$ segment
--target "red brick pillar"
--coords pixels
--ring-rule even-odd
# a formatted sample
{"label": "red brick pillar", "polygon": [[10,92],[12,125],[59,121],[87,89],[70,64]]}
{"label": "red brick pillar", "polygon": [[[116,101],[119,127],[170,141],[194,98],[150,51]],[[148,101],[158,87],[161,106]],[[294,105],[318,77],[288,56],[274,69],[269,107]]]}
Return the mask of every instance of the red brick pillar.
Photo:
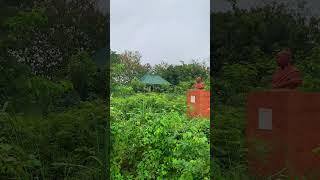
{"label": "red brick pillar", "polygon": [[187,115],[190,117],[195,117],[210,118],[210,92],[205,90],[189,90],[187,93]]}

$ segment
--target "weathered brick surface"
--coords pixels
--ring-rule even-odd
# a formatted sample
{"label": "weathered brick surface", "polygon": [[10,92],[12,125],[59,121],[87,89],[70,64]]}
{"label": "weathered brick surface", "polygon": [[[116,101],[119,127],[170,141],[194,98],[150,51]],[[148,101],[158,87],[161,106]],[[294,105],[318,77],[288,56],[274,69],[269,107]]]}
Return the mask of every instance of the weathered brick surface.
{"label": "weathered brick surface", "polygon": [[[264,175],[269,176],[278,172],[285,168],[290,175],[297,176],[310,175],[312,174],[316,176],[320,179],[320,154],[318,155],[311,151],[320,146],[320,93],[307,93],[295,91],[268,91],[266,92],[258,92],[250,94],[248,98],[247,121],[247,134],[249,151],[248,156],[250,173],[254,175]],[[272,109],[272,130],[264,130],[258,129],[258,108],[267,108]],[[258,158],[258,153],[254,139],[267,145],[265,150],[271,149],[270,150],[264,160]]]}

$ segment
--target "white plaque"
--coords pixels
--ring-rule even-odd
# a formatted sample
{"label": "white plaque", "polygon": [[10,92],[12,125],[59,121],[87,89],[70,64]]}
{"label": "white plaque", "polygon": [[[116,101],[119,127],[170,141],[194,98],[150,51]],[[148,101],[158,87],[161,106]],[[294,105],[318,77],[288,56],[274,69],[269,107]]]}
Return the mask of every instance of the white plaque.
{"label": "white plaque", "polygon": [[191,96],[191,103],[195,103],[195,96]]}
{"label": "white plaque", "polygon": [[259,108],[259,123],[258,127],[259,129],[268,130],[272,130],[272,109],[263,108]]}

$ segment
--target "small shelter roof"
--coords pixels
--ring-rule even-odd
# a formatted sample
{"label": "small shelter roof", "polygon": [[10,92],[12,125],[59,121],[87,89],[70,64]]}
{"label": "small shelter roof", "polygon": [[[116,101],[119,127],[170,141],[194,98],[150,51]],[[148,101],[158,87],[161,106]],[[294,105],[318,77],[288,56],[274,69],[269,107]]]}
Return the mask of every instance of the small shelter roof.
{"label": "small shelter roof", "polygon": [[157,75],[148,74],[144,75],[141,79],[141,80],[144,84],[155,85],[170,85],[170,83],[166,80],[159,76]]}

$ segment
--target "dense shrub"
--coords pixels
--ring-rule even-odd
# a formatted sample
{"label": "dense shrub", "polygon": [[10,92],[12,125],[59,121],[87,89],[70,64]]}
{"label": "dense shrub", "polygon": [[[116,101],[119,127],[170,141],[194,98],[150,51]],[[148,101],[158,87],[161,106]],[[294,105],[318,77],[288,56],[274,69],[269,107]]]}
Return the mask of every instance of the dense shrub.
{"label": "dense shrub", "polygon": [[72,56],[69,61],[68,67],[68,71],[69,77],[72,83],[74,88],[79,94],[81,98],[85,99],[89,96],[89,92],[93,90],[94,77],[97,72],[97,68],[93,61],[87,52],[78,52],[78,53]]}
{"label": "dense shrub", "polygon": [[128,119],[138,113],[143,113],[152,112],[154,113],[177,112],[183,115],[186,111],[186,97],[184,96],[177,96],[173,94],[172,95],[168,94],[149,93],[145,94],[141,93],[133,96],[125,97],[126,98],[120,97],[112,97],[111,102],[112,106],[111,107],[112,109],[116,109],[119,113],[120,112],[123,119]]}
{"label": "dense shrub", "polygon": [[125,179],[129,178],[150,179],[160,178],[171,179],[181,178],[184,179],[209,179],[210,158],[209,157],[209,121],[204,119],[188,119],[185,115],[185,96],[175,97],[171,97],[167,94],[154,94],[139,94],[125,98],[118,97],[111,99],[111,114],[112,122],[111,126],[112,134],[111,138],[113,143],[112,148],[112,177],[115,179]]}
{"label": "dense shrub", "polygon": [[64,112],[58,113],[49,113],[47,117],[33,115],[16,115],[12,116],[4,112],[0,113],[0,126],[2,131],[0,133],[0,151],[2,156],[0,158],[0,177],[28,179],[33,178],[59,179],[67,177],[78,179],[95,179],[99,174],[99,158],[97,154],[97,134],[96,129],[97,123],[106,117],[105,108],[101,102],[84,102]]}

